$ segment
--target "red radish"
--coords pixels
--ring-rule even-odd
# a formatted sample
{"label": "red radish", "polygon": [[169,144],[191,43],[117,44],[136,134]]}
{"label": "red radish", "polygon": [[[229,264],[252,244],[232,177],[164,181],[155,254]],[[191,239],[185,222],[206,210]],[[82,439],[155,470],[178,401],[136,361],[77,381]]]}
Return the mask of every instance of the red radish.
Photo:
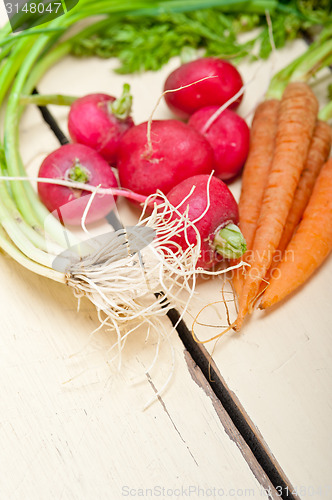
{"label": "red radish", "polygon": [[115,97],[100,93],[87,95],[76,100],[72,105],[69,112],[68,125],[69,134],[74,142],[84,144],[98,151],[109,163],[116,164],[117,152],[120,140],[123,134],[135,124],[130,116],[132,98],[129,93],[129,85],[125,84],[123,94],[119,99],[115,99]]}
{"label": "red radish", "polygon": [[[68,180],[86,183],[93,186],[101,185],[104,188],[118,188],[118,183],[108,163],[94,150],[84,145],[76,144],[68,144],[61,147],[54,151],[45,158],[40,168],[38,176],[47,178]],[[73,188],[39,182],[38,185],[38,192],[41,200],[49,210],[65,224],[74,225],[80,224],[83,213],[90,198],[90,192]],[[87,216],[86,222],[90,223],[99,220],[110,212],[114,203],[114,197],[111,195],[104,195],[96,193]]]}
{"label": "red radish", "polygon": [[[229,188],[218,178],[207,175],[198,175],[186,179],[173,188],[167,195],[169,202],[178,209],[180,213],[184,213],[189,206],[188,216],[191,222],[194,222],[201,239],[201,254],[196,266],[207,270],[224,258],[239,258],[246,250],[245,241],[237,225],[239,221],[238,206]],[[196,244],[197,238],[195,230],[188,225],[187,232],[187,237],[190,244]],[[184,249],[188,247],[184,232],[172,239]],[[194,185],[195,187],[191,195],[184,201],[185,197],[189,194]],[[208,201],[209,192],[209,207],[207,211]]]}
{"label": "red radish", "polygon": [[165,193],[185,178],[198,174],[209,173],[213,170],[213,153],[211,147],[203,136],[191,127],[177,120],[156,120],[151,122],[151,148],[147,139],[147,122],[143,123],[132,128],[124,135],[120,143],[118,154],[118,172],[121,186],[137,193],[148,195],[155,193],[157,189]]}
{"label": "red radish", "polygon": [[[184,64],[172,72],[168,77],[165,83],[164,90],[173,90],[183,86],[190,85],[186,88],[165,94],[165,100],[170,109],[177,115],[182,118],[186,118],[199,109],[211,105],[215,105],[220,106],[226,102],[238,92],[243,85],[241,76],[237,69],[229,62],[217,58],[210,57],[206,58],[201,58]],[[230,107],[235,109],[239,104],[242,98],[241,95]],[[206,79],[197,83],[191,84],[206,77]]]}
{"label": "red radish", "polygon": [[213,123],[205,131],[206,125],[209,119],[219,108],[218,106],[210,106],[197,110],[190,118],[188,124],[193,127],[205,136],[211,145],[214,152],[214,165],[215,175],[221,179],[226,180],[236,176],[240,171],[244,164],[248,154],[249,149],[250,133],[249,128],[243,118],[231,110],[227,109],[223,111]]}

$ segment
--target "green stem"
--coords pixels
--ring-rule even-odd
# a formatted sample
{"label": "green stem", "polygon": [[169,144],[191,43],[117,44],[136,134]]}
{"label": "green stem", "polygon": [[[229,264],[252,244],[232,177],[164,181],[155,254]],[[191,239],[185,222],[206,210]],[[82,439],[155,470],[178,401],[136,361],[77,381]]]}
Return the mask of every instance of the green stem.
{"label": "green stem", "polygon": [[26,95],[30,94],[38,82],[41,78],[47,71],[51,67],[64,57],[69,54],[71,46],[70,40],[68,40],[60,44],[46,54],[44,56],[37,64],[31,66],[29,74],[22,88],[22,94]]}
{"label": "green stem", "polygon": [[187,12],[202,9],[217,7],[226,12],[241,12],[246,8],[246,12],[255,13],[264,15],[266,10],[269,10],[272,14],[276,9],[278,5],[278,0],[252,0],[249,2],[245,0],[171,0],[152,2],[129,1],[127,2],[106,2],[102,0],[92,3],[96,12],[91,12],[91,1],[80,1],[80,10],[84,12],[87,4],[88,6],[87,11],[94,15],[102,10],[106,13],[122,10],[131,10],[130,15],[148,15],[154,16],[170,12]]}
{"label": "green stem", "polygon": [[[39,71],[34,71],[30,72],[30,69],[42,50],[47,41],[45,36],[32,49],[22,65],[14,84],[8,102],[5,120],[5,149],[8,172],[8,175],[13,176],[26,173],[19,152],[18,132],[19,128],[19,119],[25,106],[20,105],[20,94],[28,88],[28,92],[32,91],[36,82],[44,71],[57,60],[63,56],[63,46],[54,51],[48,57],[41,60],[42,65],[38,66]],[[45,206],[39,201],[34,190],[29,182],[18,182],[12,184],[12,192],[17,206],[21,213],[29,224],[43,232],[43,228],[44,222],[49,213]],[[59,221],[54,218],[54,223],[49,223],[49,227],[52,231],[51,236],[61,245],[66,245],[66,239],[64,241],[63,228]],[[70,49],[65,46],[65,54]]]}
{"label": "green stem", "polygon": [[1,48],[0,55],[0,61],[7,61],[8,56],[15,45],[14,40],[9,41],[11,42],[7,42],[6,46]]}
{"label": "green stem", "polygon": [[[6,61],[6,65],[2,69],[0,75],[0,105],[1,105],[6,94],[11,85],[14,78],[25,58],[26,54],[21,50],[22,42],[14,48],[9,56]],[[29,51],[33,44],[33,39],[25,40],[25,48]]]}
{"label": "green stem", "polygon": [[307,54],[306,58],[301,61],[296,67],[291,76],[290,81],[306,81],[317,72],[324,67],[329,65],[332,61],[332,40],[327,40],[327,41]]}
{"label": "green stem", "polygon": [[0,226],[0,247],[11,257],[17,262],[24,267],[29,270],[37,274],[42,276],[47,277],[55,281],[62,283],[66,283],[66,280],[64,274],[44,266],[38,263],[33,261],[25,256],[17,246],[13,244],[12,240],[8,237],[6,231]]}
{"label": "green stem", "polygon": [[327,121],[331,119],[332,117],[332,101],[330,101],[326,106],[321,109],[318,116],[320,120]]}
{"label": "green stem", "polygon": [[306,52],[297,58],[275,75],[272,79],[268,90],[265,96],[266,99],[275,98],[280,99],[288,83],[292,81],[307,81],[319,71],[323,68],[332,63],[332,33],[331,28],[327,28],[322,32],[320,36],[309,48]]}
{"label": "green stem", "polygon": [[63,248],[57,246],[52,242],[47,242],[45,238],[38,232],[32,227],[25,222],[17,208],[13,200],[10,196],[7,190],[5,183],[2,180],[0,183],[0,195],[1,203],[5,206],[7,211],[11,218],[20,229],[25,236],[38,248],[46,252],[55,254],[54,256],[61,252]]}
{"label": "green stem", "polygon": [[19,33],[15,35],[10,35],[0,40],[0,47],[7,44],[8,42],[12,42],[15,44],[19,39],[28,37],[29,36],[33,36],[48,33],[60,32],[61,33],[63,32],[63,28],[59,27],[55,27],[57,28],[51,28],[27,30]]}
{"label": "green stem", "polygon": [[[24,65],[27,55],[23,49],[28,43],[28,48],[30,48],[34,40],[32,38],[28,40],[21,39],[17,44],[15,48],[10,55],[6,69],[7,70],[0,75],[0,104],[21,65]],[[16,106],[9,103],[13,101],[13,90],[10,95],[6,112],[5,124],[5,148],[6,162],[9,168],[14,168],[17,163],[16,153],[15,149],[11,148],[12,137],[6,130],[14,122],[13,118],[15,118],[15,111],[11,110]],[[36,223],[36,219],[31,214],[31,207],[27,204],[23,185],[19,186],[12,186],[12,191],[17,202],[17,206],[26,219],[29,224],[32,225]],[[13,131],[14,143],[16,136],[16,131],[14,126]]]}
{"label": "green stem", "polygon": [[9,35],[12,31],[11,25],[8,21],[4,26],[0,28],[0,39],[4,38]]}
{"label": "green stem", "polygon": [[181,64],[183,64],[194,61],[195,60],[199,57],[199,52],[197,49],[190,46],[186,46],[181,50],[180,57]]}
{"label": "green stem", "polygon": [[20,105],[27,106],[25,105],[31,104],[39,106],[55,105],[64,106],[71,106],[78,98],[74,96],[63,95],[59,94],[33,94],[31,95],[21,95],[20,100]]}
{"label": "green stem", "polygon": [[306,52],[293,61],[287,66],[277,73],[271,80],[268,90],[265,95],[265,99],[280,99],[291,77],[292,73],[295,69],[298,64],[306,58]]}
{"label": "green stem", "polygon": [[0,203],[0,222],[2,226],[14,244],[30,259],[44,266],[48,267],[52,267],[52,263],[55,257],[48,253],[43,251],[36,247],[26,235],[21,230],[19,226],[20,221],[14,220],[10,212],[4,203]]}
{"label": "green stem", "polygon": [[228,259],[236,259],[241,257],[245,252],[247,248],[245,240],[238,226],[231,223],[226,226],[217,232],[214,238],[213,244],[215,251],[224,257]]}
{"label": "green stem", "polygon": [[88,169],[81,165],[78,159],[76,159],[74,165],[69,169],[67,174],[69,179],[75,182],[86,183],[88,182],[91,176],[91,175]]}
{"label": "green stem", "polygon": [[109,104],[110,110],[112,114],[120,120],[126,120],[130,116],[132,108],[132,103],[133,99],[130,93],[130,85],[126,83],[123,86],[123,91],[121,96]]}

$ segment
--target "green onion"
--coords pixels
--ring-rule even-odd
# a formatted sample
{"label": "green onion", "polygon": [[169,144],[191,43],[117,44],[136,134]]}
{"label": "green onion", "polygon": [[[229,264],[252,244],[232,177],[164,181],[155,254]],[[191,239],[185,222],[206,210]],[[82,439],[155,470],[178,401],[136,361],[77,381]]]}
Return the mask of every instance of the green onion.
{"label": "green onion", "polygon": [[29,104],[33,104],[39,106],[55,105],[64,106],[69,106],[74,103],[78,98],[74,96],[63,95],[59,94],[48,95],[44,94],[45,95],[39,94],[34,94],[32,95],[21,95],[19,101],[21,105],[25,106]]}
{"label": "green onion", "polygon": [[332,28],[328,27],[327,29],[323,30],[316,41],[309,47],[307,51],[292,62],[276,74],[272,79],[270,83],[269,88],[266,94],[266,98],[281,98],[281,96],[288,83],[292,81],[305,81],[307,82],[319,72],[322,68],[329,66],[332,62]]}

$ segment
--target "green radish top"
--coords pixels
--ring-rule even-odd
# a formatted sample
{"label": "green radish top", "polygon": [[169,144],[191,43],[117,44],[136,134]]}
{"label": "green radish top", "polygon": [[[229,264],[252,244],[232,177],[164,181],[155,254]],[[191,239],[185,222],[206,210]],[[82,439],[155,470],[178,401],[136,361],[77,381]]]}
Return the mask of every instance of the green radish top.
{"label": "green radish top", "polygon": [[133,99],[130,93],[130,85],[126,83],[123,86],[123,91],[121,96],[112,102],[109,102],[109,109],[112,114],[120,120],[125,120],[130,116],[132,108],[132,103]]}
{"label": "green radish top", "polygon": [[224,257],[228,259],[235,259],[239,258],[244,254],[247,249],[246,242],[238,226],[232,223],[226,226],[217,232],[214,239],[213,244],[215,251]]}
{"label": "green radish top", "polygon": [[[328,26],[322,30],[317,39],[311,44],[306,52],[297,58],[287,66],[277,73],[272,79],[265,97],[267,99],[273,98],[280,99],[288,83],[296,81],[309,82],[311,78],[317,74],[322,69],[332,64],[332,26]],[[332,117],[332,105],[330,101],[325,107],[320,110],[319,118],[323,120],[327,120]]]}
{"label": "green radish top", "polygon": [[89,170],[82,165],[81,164],[78,159],[75,159],[75,162],[72,168],[70,168],[67,172],[67,178],[75,182],[87,183],[90,179],[90,174]]}

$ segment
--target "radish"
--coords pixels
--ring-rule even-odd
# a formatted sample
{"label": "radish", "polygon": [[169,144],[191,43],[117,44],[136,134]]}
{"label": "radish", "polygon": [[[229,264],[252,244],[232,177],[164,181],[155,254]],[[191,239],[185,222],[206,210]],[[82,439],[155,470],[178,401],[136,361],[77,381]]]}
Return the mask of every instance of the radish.
{"label": "radish", "polygon": [[134,125],[133,119],[129,116],[131,111],[132,98],[129,93],[130,89],[129,85],[125,83],[122,96],[118,99],[112,96],[100,93],[87,95],[76,100],[71,106],[68,121],[68,127],[69,133],[73,141],[79,143],[84,144],[94,149],[98,152],[111,164],[115,164],[117,155],[118,145],[123,134]]}
{"label": "radish", "polygon": [[222,180],[226,180],[236,176],[243,167],[249,151],[250,131],[244,119],[231,110],[227,109],[222,112],[210,126],[206,128],[208,121],[220,107],[217,106],[210,106],[197,110],[190,118],[188,124],[193,127],[205,136],[209,142],[214,152],[214,165],[215,175]]}
{"label": "radish", "polygon": [[130,190],[147,196],[159,190],[165,193],[185,178],[199,174],[210,173],[213,168],[213,151],[207,140],[193,128],[177,120],[151,121],[151,141],[148,140],[147,122],[133,127],[122,138],[118,152],[118,172],[121,186]]}
{"label": "radish", "polygon": [[[230,259],[239,258],[246,250],[245,241],[237,225],[239,221],[238,206],[229,188],[219,179],[213,176],[205,175],[197,175],[184,180],[172,189],[167,195],[168,200],[182,215],[188,210],[188,218],[195,226],[200,235],[201,245],[201,252],[196,266],[207,270],[224,258]],[[193,227],[188,226],[186,231],[176,235],[171,239],[185,251],[188,247],[188,243],[197,245],[197,233]]]}
{"label": "radish", "polygon": [[[221,106],[237,93],[243,85],[241,76],[237,69],[229,62],[217,58],[210,57],[206,58],[201,58],[184,64],[172,72],[168,77],[164,86],[165,91],[175,90],[183,86],[190,85],[183,89],[172,92],[165,93],[165,100],[170,109],[177,115],[182,118],[186,118],[202,107],[213,105]],[[242,98],[242,95],[230,106],[235,109],[238,106]],[[204,78],[206,79],[197,83],[193,83]]]}
{"label": "radish", "polygon": [[[69,144],[60,147],[47,156],[42,163],[38,176],[46,178],[74,181],[96,186],[100,185],[104,188],[114,188],[118,187],[117,181],[108,163],[94,150],[84,145],[78,144]],[[58,185],[39,182],[38,187],[39,197],[50,212],[61,220],[64,224],[77,225],[81,223],[81,219],[90,197],[91,192]],[[114,197],[110,195],[104,195],[96,193],[86,219],[88,223],[95,222],[109,213],[114,205]]]}

